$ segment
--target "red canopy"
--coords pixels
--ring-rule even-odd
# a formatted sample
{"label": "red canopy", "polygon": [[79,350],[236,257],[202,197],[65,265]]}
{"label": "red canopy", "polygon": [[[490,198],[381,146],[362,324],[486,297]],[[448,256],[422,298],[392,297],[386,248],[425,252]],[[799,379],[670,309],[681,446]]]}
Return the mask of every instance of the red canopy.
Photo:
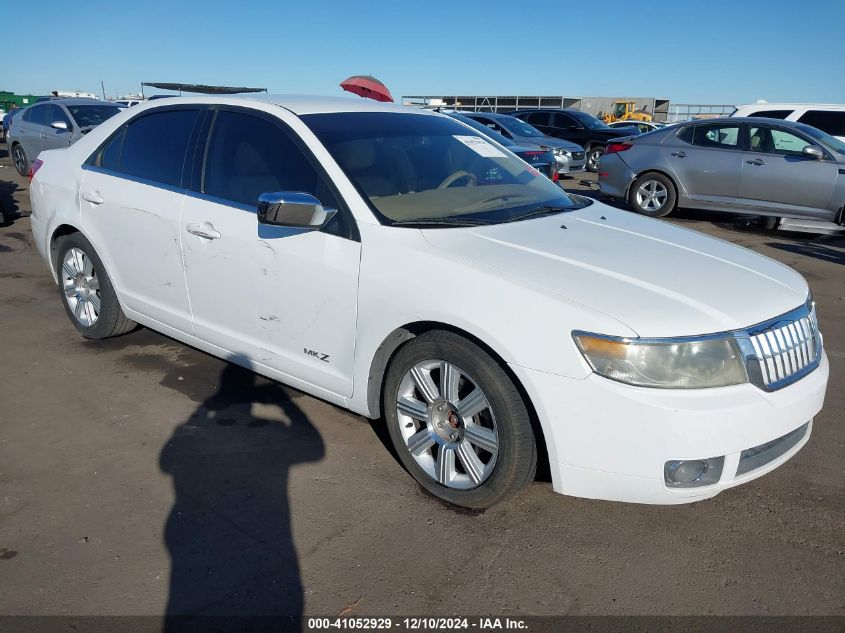
{"label": "red canopy", "polygon": [[347,91],[351,92],[365,98],[368,98],[383,102],[393,102],[394,100],[387,87],[380,80],[368,75],[356,75],[348,78],[340,83],[340,87]]}

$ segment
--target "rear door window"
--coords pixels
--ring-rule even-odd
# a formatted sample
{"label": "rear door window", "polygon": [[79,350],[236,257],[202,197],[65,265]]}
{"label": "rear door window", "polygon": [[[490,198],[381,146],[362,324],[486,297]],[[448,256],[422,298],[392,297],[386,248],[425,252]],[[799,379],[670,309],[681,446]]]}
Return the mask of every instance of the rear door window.
{"label": "rear door window", "polygon": [[172,186],[181,185],[186,153],[191,136],[199,115],[199,110],[187,109],[185,110],[168,110],[145,115],[131,122],[127,128],[119,161],[119,171],[124,174]]}
{"label": "rear door window", "polygon": [[845,112],[836,111],[814,110],[809,110],[799,117],[798,121],[819,129],[833,136],[845,136]]}
{"label": "rear door window", "polygon": [[710,125],[699,125],[694,127],[692,142],[695,146],[723,149],[740,149],[739,144],[739,125],[719,124],[714,124]]}
{"label": "rear door window", "polygon": [[37,125],[46,125],[50,107],[49,105],[40,105],[29,108],[24,114],[24,120]]}

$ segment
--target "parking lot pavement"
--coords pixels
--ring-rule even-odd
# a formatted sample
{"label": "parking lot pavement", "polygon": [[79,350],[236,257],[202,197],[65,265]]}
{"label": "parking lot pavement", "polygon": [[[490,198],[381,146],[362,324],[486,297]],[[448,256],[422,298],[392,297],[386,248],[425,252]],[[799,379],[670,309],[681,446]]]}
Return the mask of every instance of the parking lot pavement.
{"label": "parking lot pavement", "polygon": [[32,247],[26,180],[18,178],[0,144],[0,203],[23,214],[0,233],[0,614],[110,614],[219,613],[392,614],[845,614],[845,426],[845,393],[839,387],[845,366],[845,240],[738,231],[712,217],[682,215],[679,223],[753,249],[797,268],[812,286],[831,364],[831,381],[826,406],[816,420],[813,437],[796,458],[764,478],[694,505],[666,507],[638,506],[570,498],[554,494],[548,482],[537,482],[512,502],[483,513],[456,511],[423,494],[383,445],[381,426],[235,367],[145,329],[102,343],[82,341],[66,317],[51,278]]}

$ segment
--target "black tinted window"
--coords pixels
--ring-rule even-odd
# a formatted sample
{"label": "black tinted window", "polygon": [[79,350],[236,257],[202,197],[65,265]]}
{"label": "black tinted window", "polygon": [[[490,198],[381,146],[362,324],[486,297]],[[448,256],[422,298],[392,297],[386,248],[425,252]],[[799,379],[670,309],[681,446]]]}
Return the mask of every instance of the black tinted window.
{"label": "black tinted window", "polygon": [[217,114],[212,129],[203,182],[203,192],[212,196],[255,207],[260,194],[270,192],[305,192],[316,196],[325,208],[339,208],[336,199],[315,169],[290,136],[272,121],[247,114],[222,111]]}
{"label": "black tinted window", "polygon": [[95,162],[96,165],[105,169],[113,170],[117,170],[124,137],[126,131],[126,127],[122,127],[120,131],[111,138],[101,149]]}
{"label": "black tinted window", "polygon": [[677,138],[683,141],[688,143],[692,143],[693,133],[694,127],[685,127],[677,133]]}
{"label": "black tinted window", "polygon": [[762,111],[755,112],[749,115],[751,117],[762,117],[776,119],[786,119],[794,110],[764,110]]}
{"label": "black tinted window", "polygon": [[575,119],[568,115],[563,113],[555,113],[554,118],[554,127],[558,128],[567,129],[573,126],[580,127]]}
{"label": "black tinted window", "polygon": [[814,110],[809,110],[800,117],[798,121],[817,128],[833,136],[845,136],[845,112]]}
{"label": "black tinted window", "polygon": [[61,121],[65,122],[70,129],[71,124],[64,110],[60,107],[56,105],[49,105],[49,111],[47,117],[47,125],[51,124],[57,121]]}
{"label": "black tinted window", "polygon": [[524,114],[521,118],[526,121],[532,125],[539,125],[548,126],[550,123],[550,114],[546,112],[532,112],[525,115]]}
{"label": "black tinted window", "polygon": [[128,175],[147,179],[169,185],[178,186],[181,182],[186,151],[191,134],[199,113],[197,110],[175,110],[160,112],[143,116],[130,123],[126,132],[120,159],[119,171]]}
{"label": "black tinted window", "polygon": [[50,107],[49,105],[43,105],[39,106],[35,106],[28,108],[24,115],[24,119],[29,122],[35,124],[46,125]]}
{"label": "black tinted window", "polygon": [[79,127],[84,128],[96,126],[120,112],[121,108],[114,105],[69,105],[68,109]]}

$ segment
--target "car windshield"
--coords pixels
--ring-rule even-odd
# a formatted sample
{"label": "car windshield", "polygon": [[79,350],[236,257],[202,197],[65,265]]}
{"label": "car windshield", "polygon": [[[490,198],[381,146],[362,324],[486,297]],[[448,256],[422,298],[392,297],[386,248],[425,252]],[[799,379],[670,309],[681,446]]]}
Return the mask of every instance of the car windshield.
{"label": "car windshield", "polygon": [[587,129],[593,130],[594,129],[605,129],[610,127],[605,122],[587,113],[579,111],[568,110],[566,112]]}
{"label": "car windshield", "polygon": [[513,134],[518,136],[529,137],[543,137],[546,135],[529,124],[515,117],[506,116],[496,119],[496,122]]}
{"label": "car windshield", "polygon": [[120,107],[113,105],[68,105],[67,107],[76,123],[81,128],[93,127],[99,125],[108,119],[121,111]]}
{"label": "car windshield", "polygon": [[589,202],[573,200],[558,186],[523,161],[503,151],[478,134],[446,116],[411,113],[356,112],[304,115],[302,119],[325,146],[383,223],[401,225],[450,225],[493,224],[580,208]]}
{"label": "car windshield", "polygon": [[845,154],[845,142],[814,127],[806,125],[801,125],[800,129],[807,134],[829,148],[841,154]]}
{"label": "car windshield", "polygon": [[453,114],[452,117],[461,122],[464,123],[481,132],[496,142],[506,147],[511,147],[516,146],[516,143],[508,139],[491,128],[478,121],[471,118]]}

